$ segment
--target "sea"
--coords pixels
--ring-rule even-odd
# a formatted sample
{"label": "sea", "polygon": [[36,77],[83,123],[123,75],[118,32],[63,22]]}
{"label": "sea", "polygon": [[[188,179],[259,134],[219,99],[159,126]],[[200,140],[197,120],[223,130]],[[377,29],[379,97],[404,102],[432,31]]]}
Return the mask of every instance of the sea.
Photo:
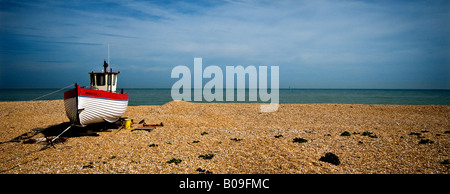
{"label": "sea", "polygon": [[[450,105],[450,90],[420,90],[398,89],[279,89],[279,103],[302,104],[321,104],[325,103],[352,104],[387,104],[410,105]],[[170,88],[123,88],[129,95],[129,106],[148,105],[162,105],[172,100]],[[0,89],[0,101],[19,101],[42,100],[50,100],[63,99],[63,93],[69,89],[57,91],[59,89]],[[270,101],[261,101],[258,96],[258,101],[249,101],[248,95],[250,90],[245,89],[246,97],[245,101],[236,101],[237,90],[234,92],[235,96],[234,101],[220,101],[220,103],[270,103]],[[208,103],[205,99],[203,103]],[[226,94],[224,90],[224,99]]]}

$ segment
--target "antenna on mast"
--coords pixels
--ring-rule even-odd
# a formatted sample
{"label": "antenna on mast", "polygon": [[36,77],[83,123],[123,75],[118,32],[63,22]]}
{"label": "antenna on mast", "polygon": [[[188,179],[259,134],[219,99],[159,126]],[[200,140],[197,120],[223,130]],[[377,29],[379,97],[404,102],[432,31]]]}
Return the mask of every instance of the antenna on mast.
{"label": "antenna on mast", "polygon": [[108,64],[110,63],[109,56],[110,56],[109,43],[108,45]]}

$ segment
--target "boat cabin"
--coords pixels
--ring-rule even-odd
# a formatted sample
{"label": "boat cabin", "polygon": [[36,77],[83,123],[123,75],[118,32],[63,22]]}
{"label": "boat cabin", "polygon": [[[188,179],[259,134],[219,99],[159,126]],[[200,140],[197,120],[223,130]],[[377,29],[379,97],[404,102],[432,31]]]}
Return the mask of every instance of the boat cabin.
{"label": "boat cabin", "polygon": [[90,89],[102,90],[105,91],[112,92],[116,92],[117,82],[117,77],[120,72],[121,71],[116,72],[112,72],[112,68],[111,67],[109,72],[107,72],[108,62],[107,64],[105,60],[104,62],[104,71],[102,72],[93,72],[89,73],[90,75]]}

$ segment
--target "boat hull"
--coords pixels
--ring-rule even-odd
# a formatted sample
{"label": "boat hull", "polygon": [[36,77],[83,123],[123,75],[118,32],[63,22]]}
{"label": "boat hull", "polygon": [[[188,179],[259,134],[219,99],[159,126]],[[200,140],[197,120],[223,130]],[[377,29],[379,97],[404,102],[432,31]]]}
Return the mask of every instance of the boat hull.
{"label": "boat hull", "polygon": [[96,90],[81,88],[77,85],[74,89],[64,92],[64,102],[66,114],[70,120],[72,124],[77,125],[83,126],[106,121],[111,123],[115,122],[125,113],[128,103],[128,94],[123,94],[108,92],[100,90]]}

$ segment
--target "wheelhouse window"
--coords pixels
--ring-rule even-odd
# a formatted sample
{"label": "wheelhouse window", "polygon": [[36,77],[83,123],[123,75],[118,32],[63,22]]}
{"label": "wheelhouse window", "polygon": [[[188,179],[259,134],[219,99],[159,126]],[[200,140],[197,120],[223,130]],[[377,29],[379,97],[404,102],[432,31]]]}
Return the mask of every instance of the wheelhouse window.
{"label": "wheelhouse window", "polygon": [[97,74],[96,79],[97,85],[100,86],[104,86],[105,84],[105,74]]}
{"label": "wheelhouse window", "polygon": [[113,86],[115,86],[117,74],[113,74]]}
{"label": "wheelhouse window", "polygon": [[109,86],[110,84],[111,86],[111,82],[112,76],[111,78],[112,74],[108,74],[107,82]]}

